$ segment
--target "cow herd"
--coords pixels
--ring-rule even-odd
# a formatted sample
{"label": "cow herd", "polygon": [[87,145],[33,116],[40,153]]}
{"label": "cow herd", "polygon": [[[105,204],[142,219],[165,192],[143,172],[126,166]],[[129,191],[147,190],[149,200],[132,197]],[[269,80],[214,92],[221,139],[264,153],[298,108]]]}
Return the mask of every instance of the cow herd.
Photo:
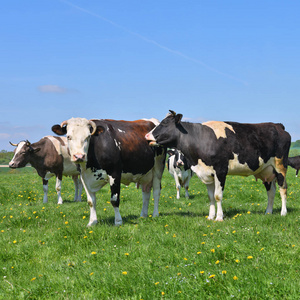
{"label": "cow herd", "polygon": [[167,163],[168,170],[175,180],[178,200],[180,196],[180,187],[185,188],[185,197],[189,197],[188,188],[193,172],[206,185],[210,204],[208,219],[223,220],[222,199],[227,175],[253,176],[257,179],[261,179],[267,191],[268,201],[266,213],[272,213],[277,182],[282,202],[281,215],[286,215],[287,186],[286,175],[288,165],[296,169],[298,174],[300,167],[300,157],[288,158],[291,141],[291,137],[282,124],[270,123],[247,124],[243,123],[211,121],[204,123],[191,123],[182,121],[182,115],[172,111],[160,122],[155,119],[145,119],[133,121],[119,121],[107,119],[97,119],[71,118],[51,127],[58,136],[46,136],[34,144],[24,140],[18,144],[10,144],[16,147],[14,156],[8,166],[12,168],[20,168],[29,163],[36,169],[43,182],[44,198],[43,202],[47,202],[48,179],[56,175],[56,189],[58,196],[58,203],[62,205],[61,188],[62,175],[72,176],[75,186],[75,201],[81,201],[82,184],[85,189],[90,212],[89,226],[97,224],[96,201],[96,192],[106,184],[110,185],[111,201],[115,214],[115,225],[122,225],[122,218],[119,210],[121,183],[128,185],[133,181],[137,188],[141,187],[143,200],[141,216],[147,218],[151,189],[153,193],[154,203],[153,217],[160,215],[158,208],[161,189],[161,181],[166,163],[166,155],[169,155]]}

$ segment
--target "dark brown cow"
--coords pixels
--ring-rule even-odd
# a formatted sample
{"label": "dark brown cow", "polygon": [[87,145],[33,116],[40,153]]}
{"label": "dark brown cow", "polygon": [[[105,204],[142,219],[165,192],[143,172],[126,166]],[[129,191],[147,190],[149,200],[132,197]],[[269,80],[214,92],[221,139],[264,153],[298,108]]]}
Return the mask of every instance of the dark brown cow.
{"label": "dark brown cow", "polygon": [[268,198],[268,204],[266,213],[272,213],[273,205],[276,189],[276,180],[279,186],[282,203],[281,215],[286,215],[287,211],[286,207],[287,191],[286,177],[288,156],[291,140],[289,133],[285,131],[282,124],[267,123],[251,124],[247,124],[232,122],[222,122],[214,121],[203,123],[190,123],[181,121],[183,115],[170,111],[170,113],[159,125],[146,135],[146,139],[153,145],[160,145],[172,148],[176,148],[183,153],[192,167],[191,168],[206,185],[210,201],[209,219],[215,219],[215,201],[217,201],[217,210],[216,221],[223,221],[222,200],[226,177],[228,175],[237,175],[246,176],[253,175],[262,180],[267,190]]}
{"label": "dark brown cow", "polygon": [[289,157],[288,160],[288,165],[295,169],[296,169],[296,176],[297,178],[300,167],[300,156],[296,156],[294,157]]}
{"label": "dark brown cow", "polygon": [[73,118],[63,122],[61,125],[54,125],[51,129],[58,135],[67,134],[68,145],[72,161],[80,164],[82,180],[87,194],[87,200],[90,207],[90,218],[88,227],[97,223],[96,206],[96,192],[109,182],[111,193],[111,203],[115,211],[115,225],[122,225],[122,219],[119,211],[120,195],[120,184],[129,185],[132,181],[142,186],[143,200],[143,204],[141,216],[145,218],[148,214],[148,207],[152,187],[153,187],[154,207],[153,216],[159,216],[158,205],[161,187],[161,180],[164,168],[166,153],[163,148],[150,147],[145,139],[145,134],[157,125],[158,121],[154,119],[148,120],[127,121],[105,120],[89,120],[82,118]]}
{"label": "dark brown cow", "polygon": [[63,137],[46,136],[39,141],[32,144],[27,141],[23,141],[18,144],[10,144],[16,147],[14,156],[9,165],[10,168],[20,168],[24,167],[28,164],[35,168],[38,174],[43,180],[43,187],[44,195],[43,202],[48,203],[48,181],[51,177],[56,176],[56,189],[58,197],[58,204],[62,204],[63,202],[61,195],[61,183],[63,175],[72,177],[75,187],[75,194],[74,201],[81,201],[82,184],[80,178],[77,176],[81,174],[77,169],[75,163],[71,162],[67,147],[67,139]]}

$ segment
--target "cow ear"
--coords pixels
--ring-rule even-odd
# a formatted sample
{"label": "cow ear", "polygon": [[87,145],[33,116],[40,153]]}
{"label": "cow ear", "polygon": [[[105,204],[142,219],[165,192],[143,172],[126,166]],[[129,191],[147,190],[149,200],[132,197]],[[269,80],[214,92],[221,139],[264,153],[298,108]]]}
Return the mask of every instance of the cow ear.
{"label": "cow ear", "polygon": [[173,150],[168,150],[167,153],[170,157],[171,156],[175,154],[175,151]]}
{"label": "cow ear", "polygon": [[66,128],[66,126],[62,127],[59,125],[57,124],[52,126],[52,131],[58,135],[65,135],[67,131]]}
{"label": "cow ear", "polygon": [[182,114],[177,114],[175,117],[175,123],[178,124],[179,124],[183,116]]}
{"label": "cow ear", "polygon": [[104,132],[105,130],[105,128],[103,126],[99,125],[98,125],[94,134],[95,135],[97,136],[98,135]]}

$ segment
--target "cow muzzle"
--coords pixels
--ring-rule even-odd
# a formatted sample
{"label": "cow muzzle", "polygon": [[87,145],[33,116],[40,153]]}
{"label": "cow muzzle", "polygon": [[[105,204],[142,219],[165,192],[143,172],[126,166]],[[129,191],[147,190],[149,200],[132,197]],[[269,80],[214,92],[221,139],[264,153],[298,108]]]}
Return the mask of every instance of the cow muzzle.
{"label": "cow muzzle", "polygon": [[145,137],[148,142],[150,146],[158,146],[158,145],[151,131],[150,133],[146,134]]}
{"label": "cow muzzle", "polygon": [[81,163],[85,161],[85,156],[86,158],[85,154],[75,154],[74,153],[73,158],[72,160],[77,163]]}

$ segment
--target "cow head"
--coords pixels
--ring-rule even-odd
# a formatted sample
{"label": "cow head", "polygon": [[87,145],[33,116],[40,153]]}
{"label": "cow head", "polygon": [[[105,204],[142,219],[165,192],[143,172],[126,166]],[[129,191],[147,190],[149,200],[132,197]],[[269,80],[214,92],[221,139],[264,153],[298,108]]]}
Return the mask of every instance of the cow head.
{"label": "cow head", "polygon": [[14,152],[14,156],[10,162],[9,163],[9,167],[12,168],[21,168],[26,166],[30,161],[31,156],[35,153],[41,150],[39,149],[41,148],[33,148],[33,147],[29,141],[21,141],[21,142],[17,144],[9,143],[16,148]]}
{"label": "cow head", "polygon": [[174,155],[174,168],[179,167],[177,168],[181,168],[187,165],[185,156],[183,154],[180,150],[174,149],[170,149],[166,152],[168,153],[170,157]]}
{"label": "cow head", "polygon": [[68,142],[68,146],[72,161],[77,163],[81,163],[86,162],[89,145],[91,136],[96,132],[97,128],[96,124],[92,121],[84,118],[72,118],[68,120],[61,123],[61,125],[56,125],[52,126],[52,131],[58,135],[62,135],[66,134]]}
{"label": "cow head", "polygon": [[166,118],[161,121],[159,125],[158,125],[151,131],[145,136],[151,146],[155,146],[160,145],[170,147],[176,147],[176,135],[174,134],[179,126],[182,118],[182,114],[176,114],[174,111],[170,110],[170,112],[166,117]]}

